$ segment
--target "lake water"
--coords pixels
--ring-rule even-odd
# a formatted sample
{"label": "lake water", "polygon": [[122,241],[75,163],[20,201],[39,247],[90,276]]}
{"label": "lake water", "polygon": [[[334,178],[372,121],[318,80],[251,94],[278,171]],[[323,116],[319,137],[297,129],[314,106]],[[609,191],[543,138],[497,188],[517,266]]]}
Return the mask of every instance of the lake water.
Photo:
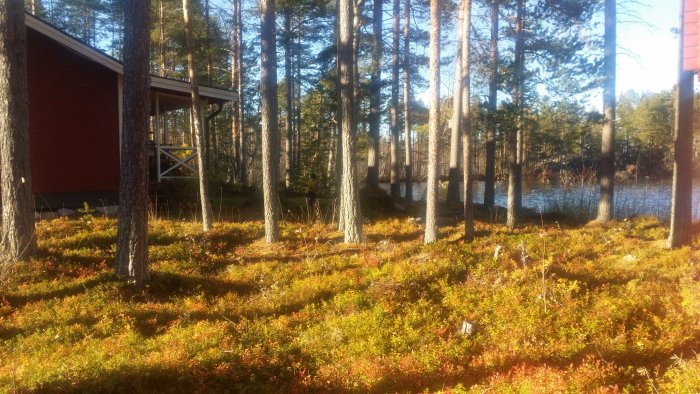
{"label": "lake water", "polygon": [[[561,212],[589,218],[593,218],[596,214],[599,195],[598,186],[585,184],[565,187],[555,184],[529,183],[525,182],[523,193],[523,206],[542,213],[551,212]],[[653,215],[664,221],[668,221],[670,217],[671,199],[671,187],[670,181],[666,183],[642,182],[634,184],[625,184],[619,183],[615,185],[614,208],[615,217],[622,218],[638,215]],[[697,180],[693,190],[693,220],[700,220],[700,186]],[[496,186],[496,205],[505,207],[507,203],[507,184],[499,182]],[[474,183],[474,203],[483,203],[484,181]],[[425,182],[414,183],[414,200],[424,200]],[[447,183],[443,181],[441,189],[441,195],[444,200],[444,193]],[[382,183],[380,187],[389,192],[389,183]],[[401,190],[402,196],[405,191],[405,184],[401,183]],[[463,200],[462,189],[460,184],[460,195]]]}

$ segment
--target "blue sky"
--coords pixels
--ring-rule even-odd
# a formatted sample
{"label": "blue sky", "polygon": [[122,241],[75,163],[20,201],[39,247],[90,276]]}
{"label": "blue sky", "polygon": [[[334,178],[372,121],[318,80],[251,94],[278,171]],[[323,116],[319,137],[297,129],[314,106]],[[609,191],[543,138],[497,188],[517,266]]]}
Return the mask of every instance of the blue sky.
{"label": "blue sky", "polygon": [[636,4],[628,0],[618,2],[618,53],[617,86],[618,94],[631,89],[638,91],[655,91],[671,89],[677,80],[678,36],[671,30],[679,26],[681,0],[642,0],[644,4]]}

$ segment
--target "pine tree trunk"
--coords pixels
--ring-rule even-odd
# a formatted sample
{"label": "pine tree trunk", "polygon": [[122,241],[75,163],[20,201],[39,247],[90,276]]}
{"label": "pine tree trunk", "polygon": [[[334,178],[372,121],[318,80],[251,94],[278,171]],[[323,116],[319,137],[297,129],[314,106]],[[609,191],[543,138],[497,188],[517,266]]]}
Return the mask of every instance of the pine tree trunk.
{"label": "pine tree trunk", "polygon": [[408,202],[413,201],[413,169],[412,165],[413,157],[411,123],[410,100],[410,9],[411,5],[410,0],[405,0],[404,23],[404,29],[403,33],[404,43],[403,63],[404,77],[404,115],[405,153],[404,157],[405,161],[405,198]]}
{"label": "pine tree trunk", "polygon": [[463,33],[463,16],[461,12],[458,12],[458,19],[457,28],[455,64],[452,110],[453,110],[450,126],[451,131],[450,136],[449,166],[447,195],[446,200],[447,204],[451,205],[459,203],[459,184],[460,180],[459,161],[460,128],[462,105],[462,93],[461,89],[462,77],[462,63],[461,59],[462,55],[461,37]]}
{"label": "pine tree trunk", "polygon": [[399,91],[399,61],[400,15],[400,0],[393,0],[392,57],[391,94],[390,117],[391,139],[390,144],[390,192],[392,199],[396,200],[400,198],[400,153],[399,144],[400,132],[398,115]]}
{"label": "pine tree trunk", "polygon": [[291,13],[289,8],[285,8],[284,13],[284,19],[285,39],[284,43],[285,57],[284,61],[286,86],[286,116],[285,123],[286,127],[285,142],[285,187],[289,189],[291,188],[293,173],[292,175],[293,165],[293,136],[294,138],[293,122],[294,112],[292,102],[293,89],[292,72],[291,47],[292,40],[291,33]]}
{"label": "pine tree trunk", "polygon": [[426,197],[426,209],[424,243],[428,244],[437,241],[438,235],[437,219],[438,195],[439,144],[440,98],[440,13],[441,9],[440,0],[430,0],[430,50],[429,54],[430,74],[429,130],[428,153],[428,169]]}
{"label": "pine tree trunk", "polygon": [[472,167],[473,159],[473,142],[471,122],[470,93],[470,81],[471,47],[470,43],[471,27],[471,0],[462,0],[462,11],[463,15],[462,20],[461,47],[462,47],[461,72],[462,77],[461,84],[461,134],[462,142],[463,184],[465,228],[465,240],[469,241],[473,240],[475,231],[474,226],[473,201],[473,171]]}
{"label": "pine tree trunk", "polygon": [[188,72],[191,88],[192,110],[194,131],[199,177],[199,193],[201,205],[203,230],[208,232],[212,227],[213,215],[211,205],[209,198],[208,171],[205,154],[206,144],[204,133],[204,128],[200,98],[196,70],[196,63],[194,55],[194,45],[192,35],[189,7],[189,0],[182,0],[183,8],[183,14],[185,29],[185,36],[187,45]]}
{"label": "pine tree trunk", "polygon": [[368,153],[367,186],[375,189],[379,187],[380,138],[381,104],[381,78],[382,56],[382,24],[383,14],[382,10],[383,0],[374,0],[373,17],[372,56],[370,94],[369,130],[370,138]]}
{"label": "pine tree trunk", "polygon": [[0,263],[9,263],[20,260],[25,260],[34,255],[36,247],[34,212],[29,151],[29,133],[27,73],[27,41],[24,20],[24,6],[22,0],[6,0],[0,4],[0,191],[2,221],[1,225],[2,233],[0,241]]}
{"label": "pine tree trunk", "polygon": [[523,107],[522,99],[523,95],[524,43],[523,27],[525,0],[518,0],[517,5],[516,25],[515,29],[516,33],[514,70],[515,84],[513,92],[513,101],[516,114],[516,127],[509,134],[509,166],[508,189],[507,220],[507,226],[512,230],[517,224],[520,211],[522,196],[522,153],[523,131]]}
{"label": "pine tree trunk", "polygon": [[159,70],[159,76],[165,77],[166,73],[165,46],[165,28],[164,11],[164,7],[163,0],[159,0],[159,63],[160,61]]}
{"label": "pine tree trunk", "polygon": [[150,105],[150,66],[149,62],[150,50],[150,7],[148,3],[138,0],[128,0],[125,10],[125,20],[123,110],[123,124],[120,169],[119,210],[117,241],[116,266],[117,274],[124,277],[135,284],[136,288],[141,289],[149,277],[148,260],[148,140]]}
{"label": "pine tree trunk", "polygon": [[339,67],[340,88],[339,92],[340,114],[340,130],[342,145],[341,205],[340,215],[343,223],[344,239],[345,243],[358,243],[362,241],[362,221],[359,200],[354,151],[354,142],[356,130],[354,104],[353,38],[353,7],[352,0],[338,0],[338,23],[339,35],[337,60]]}
{"label": "pine tree trunk", "polygon": [[242,182],[241,177],[241,147],[240,143],[242,131],[242,127],[240,113],[240,88],[238,74],[240,69],[239,58],[240,49],[239,40],[238,9],[240,6],[240,0],[233,0],[232,5],[233,25],[232,29],[231,48],[231,86],[235,96],[232,105],[232,153],[232,179],[236,182]]}
{"label": "pine tree trunk", "polygon": [[278,202],[279,148],[279,140],[277,106],[276,48],[275,21],[275,0],[263,0],[260,2],[261,18],[261,81],[260,85],[261,107],[262,139],[263,194],[264,201],[265,237],[267,243],[276,243],[279,239],[278,212],[277,206]]}
{"label": "pine tree trunk", "polygon": [[499,5],[498,0],[491,0],[491,25],[490,58],[489,93],[489,124],[487,125],[486,146],[486,152],[484,196],[484,206],[488,209],[493,209],[495,206],[495,190],[496,144],[495,144],[497,124],[496,120],[497,102],[498,66],[498,55]]}
{"label": "pine tree trunk", "polygon": [[605,0],[605,22],[604,45],[605,49],[604,60],[605,75],[604,88],[604,123],[602,133],[601,156],[601,166],[599,179],[600,187],[600,195],[597,218],[597,222],[607,222],[613,218],[614,191],[615,163],[614,143],[615,137],[615,106],[616,60],[616,0]]}
{"label": "pine tree trunk", "polygon": [[[692,240],[692,197],[693,175],[693,146],[694,72],[683,70],[683,62],[684,34],[681,30],[678,83],[676,91],[676,99],[674,137],[674,168],[672,188],[672,199],[670,233],[667,242],[668,247],[675,248],[690,244]],[[681,29],[683,28],[683,22],[681,21]]]}

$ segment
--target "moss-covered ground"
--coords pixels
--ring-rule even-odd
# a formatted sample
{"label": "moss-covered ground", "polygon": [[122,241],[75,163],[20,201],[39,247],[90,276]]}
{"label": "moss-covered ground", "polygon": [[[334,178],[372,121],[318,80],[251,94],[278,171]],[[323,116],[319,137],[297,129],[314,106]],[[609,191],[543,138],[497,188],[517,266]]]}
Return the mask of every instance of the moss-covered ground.
{"label": "moss-covered ground", "polygon": [[654,219],[641,218],[599,226],[561,227],[556,222],[532,225],[510,232],[502,225],[478,222],[476,241],[463,243],[459,224],[443,226],[438,244],[422,246],[420,224],[406,219],[378,219],[366,224],[366,243],[346,246],[332,225],[283,222],[281,244],[264,245],[262,222],[218,223],[210,234],[203,234],[198,223],[167,220],[150,221],[151,282],[145,291],[136,292],[113,275],[116,220],[86,216],[42,221],[38,223],[39,256],[31,262],[4,269],[0,291],[0,392],[348,392],[656,392],[699,392],[700,384],[700,288],[700,242],[673,252],[663,248],[668,229]]}

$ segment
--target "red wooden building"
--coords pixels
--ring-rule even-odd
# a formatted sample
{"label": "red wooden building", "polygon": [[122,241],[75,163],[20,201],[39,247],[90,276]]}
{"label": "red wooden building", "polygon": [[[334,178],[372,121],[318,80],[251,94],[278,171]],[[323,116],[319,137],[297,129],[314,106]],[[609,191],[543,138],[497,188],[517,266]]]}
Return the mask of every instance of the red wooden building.
{"label": "red wooden building", "polygon": [[[123,65],[117,60],[85,44],[38,18],[26,13],[25,22],[27,27],[30,152],[33,188],[37,207],[69,207],[80,206],[84,200],[93,203],[115,204],[119,185],[120,142],[122,119]],[[191,106],[189,82],[151,76],[152,116],[167,111]],[[200,94],[204,104],[219,104],[234,99],[231,91],[201,86]],[[154,133],[158,163],[162,158],[158,133]],[[156,179],[161,180],[160,167]]]}

